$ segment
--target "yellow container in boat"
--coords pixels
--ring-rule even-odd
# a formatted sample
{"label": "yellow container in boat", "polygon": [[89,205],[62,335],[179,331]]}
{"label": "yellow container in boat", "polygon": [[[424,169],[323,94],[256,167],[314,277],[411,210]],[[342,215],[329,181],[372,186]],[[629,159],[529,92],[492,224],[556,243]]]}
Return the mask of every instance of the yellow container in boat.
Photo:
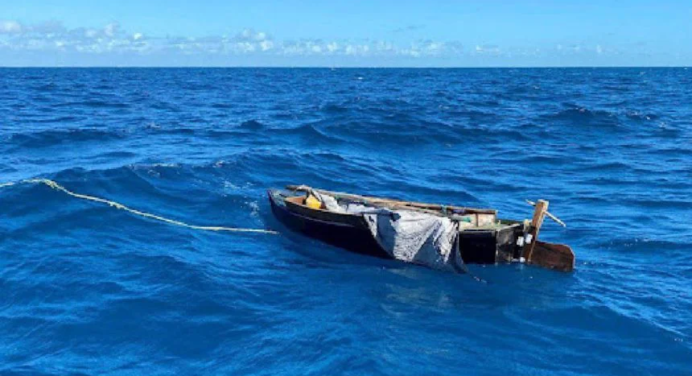
{"label": "yellow container in boat", "polygon": [[308,196],[305,201],[306,206],[307,206],[312,209],[320,209],[322,204],[317,198],[312,195],[308,195]]}

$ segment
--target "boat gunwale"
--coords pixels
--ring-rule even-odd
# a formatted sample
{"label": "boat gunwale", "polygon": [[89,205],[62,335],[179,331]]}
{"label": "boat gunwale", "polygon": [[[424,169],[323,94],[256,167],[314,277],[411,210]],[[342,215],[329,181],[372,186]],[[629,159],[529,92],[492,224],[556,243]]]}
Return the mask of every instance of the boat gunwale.
{"label": "boat gunwale", "polygon": [[[342,192],[330,191],[311,187],[303,185],[287,185],[285,189],[291,192],[297,192],[301,191],[308,192],[311,190],[321,193],[330,195],[338,198],[350,200],[356,202],[360,200],[373,205],[372,201],[377,201],[395,203],[408,204],[408,208],[412,210],[420,209],[424,207],[444,207],[452,209],[461,210],[465,213],[470,214],[490,214],[497,215],[498,210],[487,208],[477,208],[429,203],[409,201],[399,199],[373,196],[365,196]],[[440,215],[445,216],[444,214],[440,213]]]}
{"label": "boat gunwale", "polygon": [[[307,220],[312,220],[327,224],[332,224],[340,226],[357,227],[362,229],[365,225],[363,214],[340,213],[320,208],[312,208],[298,201],[304,197],[300,196],[289,196],[281,194],[281,190],[273,190],[280,194],[286,210],[290,213]],[[481,226],[463,228],[459,228],[458,233],[487,232],[495,232],[500,231],[523,224],[519,221],[510,221],[514,223],[503,223],[507,220],[498,219],[501,221],[500,226],[490,227],[479,227]],[[342,217],[346,222],[335,220],[329,220],[311,215],[313,213],[318,213],[321,215],[327,215],[333,217]],[[403,208],[403,210],[420,211],[415,208]],[[439,212],[439,216],[448,218],[450,217]],[[347,223],[349,220],[358,222],[358,224],[351,223]],[[271,193],[269,197],[275,198]],[[292,208],[298,208],[298,210],[292,210]]]}

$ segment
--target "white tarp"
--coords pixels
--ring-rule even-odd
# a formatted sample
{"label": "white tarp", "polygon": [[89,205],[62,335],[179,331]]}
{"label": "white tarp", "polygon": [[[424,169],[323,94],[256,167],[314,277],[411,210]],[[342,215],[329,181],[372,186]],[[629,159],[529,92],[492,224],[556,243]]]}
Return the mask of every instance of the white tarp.
{"label": "white tarp", "polygon": [[383,249],[389,253],[393,258],[404,261],[423,265],[437,269],[461,273],[465,270],[462,258],[457,251],[455,245],[458,232],[458,223],[447,218],[424,213],[406,210],[395,210],[379,209],[376,211],[364,212],[363,215],[374,237]]}
{"label": "white tarp", "polygon": [[333,212],[339,213],[343,213],[346,211],[340,206],[335,198],[331,196],[326,194],[322,194],[314,190],[310,192],[318,199],[318,200],[324,204],[326,209]]}
{"label": "white tarp", "polygon": [[410,210],[393,210],[352,203],[341,206],[333,196],[312,191],[313,195],[324,204],[326,209],[335,212],[363,215],[373,236],[381,247],[395,259],[427,266],[436,269],[460,273],[466,270],[465,266],[461,257],[455,246],[459,228],[459,223],[448,218]]}

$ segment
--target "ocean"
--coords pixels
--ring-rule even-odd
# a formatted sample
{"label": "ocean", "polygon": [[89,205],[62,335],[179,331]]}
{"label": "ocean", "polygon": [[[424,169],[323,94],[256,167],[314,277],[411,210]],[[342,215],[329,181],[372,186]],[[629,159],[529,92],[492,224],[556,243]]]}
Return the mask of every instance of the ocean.
{"label": "ocean", "polygon": [[[0,185],[32,178],[48,178],[75,192],[112,200],[132,208],[191,224],[278,230],[280,234],[203,232],[151,220],[99,203],[81,200],[38,183],[0,186],[0,374],[7,375],[448,375],[683,375],[692,373],[692,71],[685,68],[463,69],[70,69],[0,69]],[[325,189],[438,203],[497,208],[503,218],[528,219],[534,210],[523,200],[549,199],[550,211],[568,224],[565,229],[547,219],[540,238],[571,245],[577,256],[576,271],[561,273],[524,265],[470,265],[471,272],[488,283],[470,277],[350,253],[289,232],[271,215],[265,190],[290,184],[305,184]]]}

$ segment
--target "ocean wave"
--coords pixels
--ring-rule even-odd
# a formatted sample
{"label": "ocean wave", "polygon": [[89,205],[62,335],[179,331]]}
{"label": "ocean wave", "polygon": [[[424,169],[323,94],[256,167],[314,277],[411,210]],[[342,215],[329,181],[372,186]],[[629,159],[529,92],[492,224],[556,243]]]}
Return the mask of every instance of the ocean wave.
{"label": "ocean wave", "polygon": [[125,131],[121,130],[89,128],[50,129],[41,131],[22,133],[13,133],[8,136],[8,143],[19,148],[45,148],[60,145],[69,145],[75,142],[107,142],[122,139],[126,135]]}
{"label": "ocean wave", "polygon": [[64,108],[84,108],[97,109],[101,108],[106,109],[126,109],[131,107],[131,105],[127,103],[121,102],[111,102],[103,100],[85,100],[83,101],[77,101],[57,103],[52,105],[53,107]]}
{"label": "ocean wave", "polygon": [[628,111],[625,116],[629,119],[639,121],[655,121],[661,118],[657,115],[649,113],[647,114],[636,111]]}
{"label": "ocean wave", "polygon": [[331,132],[320,130],[322,123],[318,122],[319,123],[313,123],[303,124],[296,127],[272,129],[272,132],[284,136],[298,136],[302,139],[315,143],[320,142],[339,142],[341,138],[334,136]]}
{"label": "ocean wave", "polygon": [[657,235],[643,233],[638,237],[626,237],[618,236],[611,239],[604,240],[594,245],[600,249],[612,251],[621,251],[626,250],[627,254],[648,253],[656,253],[666,249],[666,256],[661,255],[662,258],[669,257],[677,258],[680,257],[685,257],[685,249],[692,246],[692,238],[681,236],[678,240],[674,237],[669,237],[657,238]]}
{"label": "ocean wave", "polygon": [[214,103],[209,106],[216,109],[230,109],[235,107],[235,105],[231,103]]}
{"label": "ocean wave", "polygon": [[552,114],[544,116],[547,120],[566,122],[578,125],[587,125],[591,124],[596,125],[619,126],[620,124],[617,114],[603,110],[592,110],[585,107],[571,106],[571,108],[564,109]]}
{"label": "ocean wave", "polygon": [[262,122],[252,119],[253,120],[248,120],[241,123],[239,127],[241,129],[256,131],[264,129],[266,126]]}
{"label": "ocean wave", "polygon": [[328,103],[320,106],[320,111],[325,113],[328,114],[342,114],[346,113],[351,110],[350,109],[350,108],[341,104],[332,103]]}
{"label": "ocean wave", "polygon": [[170,102],[162,101],[156,101],[154,102],[149,104],[150,109],[172,112],[180,112],[182,111],[181,106],[180,104]]}

